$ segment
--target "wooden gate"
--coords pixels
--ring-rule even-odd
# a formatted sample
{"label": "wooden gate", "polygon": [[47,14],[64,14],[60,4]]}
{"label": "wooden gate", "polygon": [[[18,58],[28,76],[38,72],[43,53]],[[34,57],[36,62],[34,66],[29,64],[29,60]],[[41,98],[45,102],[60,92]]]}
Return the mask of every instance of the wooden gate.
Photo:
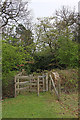
{"label": "wooden gate", "polygon": [[[50,90],[54,89],[55,93],[56,94],[58,99],[60,99],[60,79],[59,74],[55,72],[51,72],[51,74],[46,73],[41,76],[35,76],[31,75],[27,76],[21,76],[21,74],[16,75],[15,78],[15,98],[16,96],[16,95],[20,93],[20,91],[24,90],[30,92],[37,92],[37,93],[39,97],[39,92],[52,91]],[[58,81],[58,91],[56,88],[56,81]]]}
{"label": "wooden gate", "polygon": [[24,90],[30,92],[37,92],[39,96],[39,92],[49,91],[48,90],[48,74],[40,76],[32,76],[34,75],[26,76],[21,76],[21,74],[19,74],[15,76],[15,98],[16,96],[16,95],[20,93],[20,91]]}

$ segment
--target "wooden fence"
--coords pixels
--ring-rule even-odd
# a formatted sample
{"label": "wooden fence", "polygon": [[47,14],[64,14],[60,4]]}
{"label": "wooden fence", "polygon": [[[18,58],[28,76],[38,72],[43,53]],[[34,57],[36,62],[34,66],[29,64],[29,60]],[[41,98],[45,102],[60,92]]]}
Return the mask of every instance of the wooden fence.
{"label": "wooden fence", "polygon": [[[37,92],[37,93],[39,97],[39,92],[52,91],[52,89],[54,89],[56,94],[59,100],[60,96],[60,81],[58,78],[58,90],[57,90],[55,85],[56,73],[55,75],[53,71],[51,75],[50,73],[49,75],[48,73],[44,74],[41,76],[35,76],[31,75],[27,76],[22,76],[22,73],[19,74],[15,76],[15,98],[16,96],[16,95],[20,93],[20,91],[24,90],[30,92]],[[53,73],[54,76],[54,80],[52,75]]]}

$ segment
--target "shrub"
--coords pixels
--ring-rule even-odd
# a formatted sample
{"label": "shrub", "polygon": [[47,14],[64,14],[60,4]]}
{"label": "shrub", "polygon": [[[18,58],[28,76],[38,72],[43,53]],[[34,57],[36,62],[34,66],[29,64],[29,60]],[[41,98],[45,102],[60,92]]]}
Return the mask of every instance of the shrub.
{"label": "shrub", "polygon": [[77,91],[78,89],[78,70],[76,69],[69,69],[67,70],[59,70],[58,72],[60,76],[61,80],[61,86],[63,90],[63,91],[68,92]]}
{"label": "shrub", "polygon": [[3,72],[2,77],[2,96],[3,98],[8,97],[14,97],[14,77],[16,73],[14,72],[16,71],[9,71],[11,72],[4,74]]}

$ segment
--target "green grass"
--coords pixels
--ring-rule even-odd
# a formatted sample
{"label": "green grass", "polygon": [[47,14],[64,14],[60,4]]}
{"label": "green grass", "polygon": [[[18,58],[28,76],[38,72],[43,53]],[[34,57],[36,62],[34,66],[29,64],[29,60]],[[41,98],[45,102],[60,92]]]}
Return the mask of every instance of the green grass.
{"label": "green grass", "polygon": [[2,117],[2,104],[0,100],[0,120]]}
{"label": "green grass", "polygon": [[53,95],[48,92],[49,93],[40,93],[40,94],[39,98],[36,93],[28,93],[24,95],[20,95],[15,98],[12,98],[3,100],[2,105],[2,114],[3,118],[76,118],[78,117],[76,109],[77,111],[78,107],[78,96],[76,93],[74,94],[67,95],[63,94],[61,95],[61,99],[60,103],[59,100],[58,102],[54,94]]}

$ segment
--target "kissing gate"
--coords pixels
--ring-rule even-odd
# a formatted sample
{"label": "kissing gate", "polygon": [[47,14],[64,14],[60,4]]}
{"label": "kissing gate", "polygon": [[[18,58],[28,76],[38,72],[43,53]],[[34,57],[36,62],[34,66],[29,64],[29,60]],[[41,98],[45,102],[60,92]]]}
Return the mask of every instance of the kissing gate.
{"label": "kissing gate", "polygon": [[[38,97],[39,96],[39,92],[43,92],[50,91],[54,88],[56,94],[58,99],[60,98],[60,78],[58,73],[56,72],[51,72],[50,74],[46,73],[41,76],[35,76],[31,75],[27,76],[22,76],[22,73],[19,74],[15,76],[15,98],[16,96],[16,95],[20,93],[20,91],[24,90],[30,92],[37,92]],[[58,89],[55,87],[58,86]]]}

